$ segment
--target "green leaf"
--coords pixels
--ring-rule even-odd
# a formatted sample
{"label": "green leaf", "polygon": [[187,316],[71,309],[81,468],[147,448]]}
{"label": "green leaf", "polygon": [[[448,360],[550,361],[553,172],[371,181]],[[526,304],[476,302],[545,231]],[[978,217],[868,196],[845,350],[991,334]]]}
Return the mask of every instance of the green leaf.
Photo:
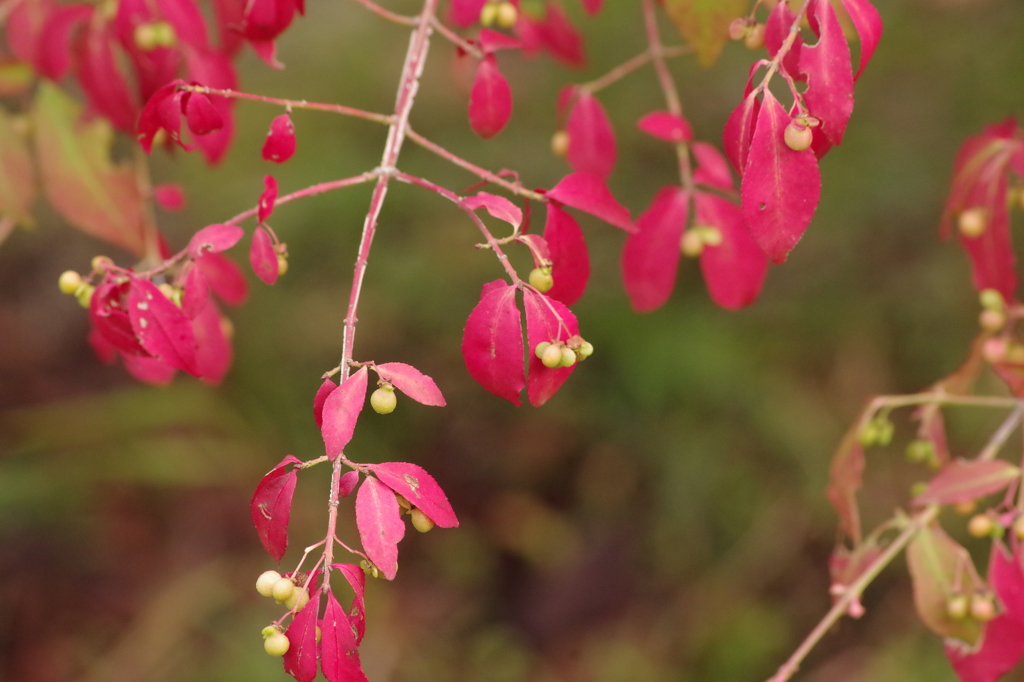
{"label": "green leaf", "polygon": [[23,226],[29,227],[33,225],[31,209],[38,191],[32,160],[27,145],[14,124],[13,118],[0,108],[0,215],[7,216]]}
{"label": "green leaf", "polygon": [[698,61],[704,68],[712,65],[719,55],[725,43],[729,40],[728,33],[729,26],[732,20],[745,15],[749,7],[749,0],[664,0],[665,10],[681,34],[695,50]]}
{"label": "green leaf", "polygon": [[969,597],[986,586],[974,580],[977,574],[967,550],[947,535],[938,524],[931,524],[918,533],[907,549],[907,562],[913,585],[915,605],[921,619],[928,628],[942,637],[953,637],[973,646],[977,643],[982,631],[982,625],[972,619],[952,619],[947,612],[947,601],[955,592]]}
{"label": "green leaf", "polygon": [[106,119],[80,120],[80,105],[52,84],[44,82],[39,86],[34,113],[36,148],[41,177],[47,197],[55,209],[76,229],[125,249],[136,255],[142,255],[145,249],[146,235],[151,231],[136,178],[134,165],[129,162],[113,163],[110,156],[113,131]]}

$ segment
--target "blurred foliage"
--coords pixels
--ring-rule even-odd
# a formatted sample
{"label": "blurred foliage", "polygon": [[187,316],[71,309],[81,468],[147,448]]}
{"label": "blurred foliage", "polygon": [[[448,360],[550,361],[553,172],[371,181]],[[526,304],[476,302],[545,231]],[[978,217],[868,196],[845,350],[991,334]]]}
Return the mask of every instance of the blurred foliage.
{"label": "blurred foliage", "polygon": [[[403,399],[393,416],[365,415],[350,450],[353,459],[417,461],[442,482],[463,522],[462,528],[407,538],[396,582],[371,584],[363,659],[372,681],[611,682],[760,680],[770,675],[829,606],[827,563],[836,521],[823,493],[831,452],[865,400],[875,393],[914,391],[951,372],[966,353],[977,313],[965,259],[954,244],[938,242],[936,225],[957,146],[986,123],[1022,114],[1024,4],[1004,1],[898,0],[878,3],[887,33],[858,87],[855,112],[844,144],[822,162],[823,200],[811,227],[784,267],[772,269],[761,301],[736,315],[710,304],[694,263],[685,263],[672,302],[651,316],[632,314],[619,283],[618,256],[623,234],[583,217],[594,263],[592,286],[575,310],[596,353],[544,409],[515,408],[482,391],[466,374],[458,350],[462,327],[482,284],[503,274],[491,254],[474,250],[475,228],[448,203],[410,186],[391,188],[368,272],[355,349],[359,358],[409,362],[436,378],[449,401],[446,409],[425,408]],[[291,250],[290,272],[272,289],[254,280],[251,301],[233,313],[238,358],[225,384],[213,390],[186,378],[165,389],[144,388],[96,361],[85,342],[86,315],[55,287],[60,271],[84,268],[99,247],[44,213],[36,232],[14,234],[0,249],[0,642],[0,678],[20,682],[284,681],[279,662],[264,655],[258,631],[279,612],[251,588],[258,573],[272,566],[250,525],[246,502],[260,476],[287,453],[311,459],[323,448],[309,409],[321,373],[338,362],[347,288],[370,188],[361,187],[283,206],[272,222]],[[546,60],[501,55],[517,107],[508,129],[489,143],[474,138],[465,122],[466,86],[453,76],[454,49],[437,38],[412,121],[416,130],[487,168],[515,168],[528,186],[551,186],[567,168],[548,151],[557,87],[594,77],[644,48],[638,2],[610,1],[595,20],[566,3],[588,33],[589,68],[570,73]],[[276,109],[243,102],[238,140],[222,166],[208,170],[197,156],[155,157],[154,179],[184,183],[191,203],[186,213],[161,216],[161,226],[178,247],[197,229],[254,204],[265,173],[274,172],[284,192],[376,166],[385,134],[375,124],[301,111],[294,114],[300,148],[291,162],[276,168],[259,160],[259,147]],[[273,72],[247,54],[241,80],[248,91],[390,110],[407,34],[349,2],[313,3],[279,43],[287,71]],[[916,623],[906,573],[893,567],[866,594],[867,617],[842,623],[809,658],[799,678],[809,682],[954,680],[937,640]],[[652,73],[644,71],[600,94],[617,128],[621,158],[610,184],[635,215],[673,175],[670,150],[635,130],[636,118],[663,105]],[[683,59],[672,64],[696,136],[715,142],[741,91],[752,54],[732,43],[710,70]],[[327,477],[322,467],[302,474],[293,512],[291,561],[325,529]],[[898,444],[869,456],[868,517],[888,515],[913,481],[898,462]],[[474,178],[409,144],[400,165],[457,190]],[[986,432],[968,419],[958,432],[957,452],[979,446]],[[415,0],[394,1],[387,6],[413,12]],[[356,537],[350,519],[339,534]]]}

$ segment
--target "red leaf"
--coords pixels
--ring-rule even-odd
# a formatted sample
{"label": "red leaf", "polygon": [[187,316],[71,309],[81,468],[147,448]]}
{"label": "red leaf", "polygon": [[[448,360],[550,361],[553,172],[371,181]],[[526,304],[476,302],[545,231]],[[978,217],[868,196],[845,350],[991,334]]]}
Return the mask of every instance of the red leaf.
{"label": "red leaf", "polygon": [[214,292],[221,300],[230,305],[240,305],[246,300],[248,291],[246,281],[241,269],[234,261],[220,254],[207,254],[194,260],[194,264],[202,270],[206,282]]}
{"label": "red leaf", "polygon": [[880,40],[883,29],[881,18],[877,11],[868,0],[842,0],[844,5],[859,36],[861,45],[858,69],[853,79],[857,81],[870,60]]}
{"label": "red leaf", "polygon": [[258,226],[253,233],[249,257],[251,266],[256,275],[267,284],[272,285],[276,282],[279,272],[279,264],[276,252],[271,237],[262,226]]}
{"label": "red leaf", "polygon": [[400,507],[393,491],[374,477],[367,476],[357,492],[355,505],[357,525],[362,543],[367,555],[387,579],[393,580],[397,572],[398,542],[404,537],[405,525],[400,516]]}
{"label": "red leaf", "polygon": [[694,172],[694,182],[727,191],[732,191],[734,187],[732,176],[729,167],[729,163],[719,150],[712,144],[698,141],[690,144],[690,150],[697,161],[697,167]]}
{"label": "red leaf", "polygon": [[356,630],[356,641],[361,643],[365,630],[365,590],[366,574],[360,566],[352,564],[333,564],[332,568],[340,570],[354,591],[354,596],[352,607],[349,612],[349,618]]}
{"label": "red leaf", "polygon": [[967,502],[1005,489],[1020,476],[1019,468],[1005,460],[971,461],[958,459],[950,462],[930,481],[925,491],[916,497],[912,502],[917,505],[937,504],[941,505]]}
{"label": "red leaf", "polygon": [[85,4],[70,4],[57,7],[49,16],[43,29],[39,46],[38,58],[36,64],[40,73],[55,82],[59,82],[67,72],[71,63],[71,36],[81,23],[90,18],[93,13],[93,7]]}
{"label": "red leaf", "polygon": [[569,66],[577,68],[583,67],[586,61],[583,49],[582,37],[577,29],[573,26],[561,5],[550,1],[545,4],[545,14],[543,20],[535,20],[521,12],[515,28],[523,44],[524,53],[532,55],[542,48],[546,50],[556,58]]}
{"label": "red leaf", "polygon": [[332,592],[328,592],[322,627],[321,648],[321,666],[324,676],[331,682],[363,682],[367,679],[361,668],[358,649],[353,626],[344,610],[337,601]]}
{"label": "red leaf", "polygon": [[473,211],[483,206],[492,217],[505,221],[517,229],[522,223],[523,217],[522,210],[506,198],[485,192],[478,192],[476,196],[466,197],[462,200],[463,205]]}
{"label": "red leaf", "polygon": [[122,354],[122,358],[129,373],[138,380],[148,384],[162,386],[171,382],[177,370],[159,358]]}
{"label": "red leaf", "polygon": [[178,307],[164,296],[157,287],[148,280],[132,279],[128,297],[128,313],[135,334],[143,348],[152,355],[161,358],[166,364],[185,371],[194,376],[200,376],[196,361],[196,342],[190,321]]}
{"label": "red leaf", "polygon": [[[225,55],[214,50],[185,50],[187,76],[190,80],[213,88],[226,89],[238,89],[237,79],[232,61]],[[220,117],[220,128],[194,138],[195,142],[208,162],[212,164],[219,162],[229,147],[234,134],[233,99],[216,97],[210,100]]]}
{"label": "red leaf", "polygon": [[316,639],[317,619],[320,603],[320,593],[310,594],[310,600],[294,617],[286,632],[290,645],[283,658],[285,672],[291,675],[299,682],[312,682],[317,674],[317,643]]}
{"label": "red leaf", "polygon": [[418,465],[404,462],[386,462],[384,463],[367,465],[379,480],[394,491],[402,495],[414,506],[418,508],[438,526],[444,528],[458,527],[459,522],[445,494],[434,478]]}
{"label": "red leaf", "polygon": [[480,63],[477,69],[469,100],[469,121],[472,128],[481,138],[488,139],[499,133],[506,125],[512,113],[512,92],[506,80],[499,70],[495,58],[489,54]]}
{"label": "red leaf", "polygon": [[222,381],[231,365],[233,354],[231,343],[224,331],[224,322],[216,305],[209,301],[192,320],[192,327],[197,346],[196,357],[198,376],[208,383],[216,385]]}
{"label": "red leaf", "polygon": [[324,404],[331,393],[339,387],[332,379],[328,378],[323,381],[314,397],[313,406],[314,418],[318,428],[322,428],[323,418],[323,414]]}
{"label": "red leaf", "polygon": [[480,300],[469,316],[463,335],[462,352],[469,373],[482,387],[500,397],[507,399],[517,406],[521,404],[520,394],[526,382],[523,360],[522,322],[520,312],[516,302],[516,288],[500,280],[484,285]]}
{"label": "red leaf", "polygon": [[706,244],[700,256],[700,265],[712,300],[726,310],[737,310],[755,302],[761,290],[768,270],[768,262],[764,253],[751,238],[744,225],[740,207],[724,198],[704,192],[695,192],[697,224],[716,228],[721,236],[721,243],[716,245]]}
{"label": "red leaf", "polygon": [[503,33],[485,28],[482,28],[479,33],[478,40],[481,49],[488,54],[504,49],[517,49],[522,47],[522,43],[514,38]]}
{"label": "red leaf", "polygon": [[741,187],[743,216],[750,234],[772,261],[778,264],[782,263],[805,231],[816,209],[820,195],[820,174],[814,153],[809,149],[797,152],[788,147],[783,138],[784,130],[791,118],[769,91],[765,91],[756,129],[753,136]]}
{"label": "red leaf", "polygon": [[622,254],[622,270],[624,286],[634,309],[639,312],[650,312],[664,304],[670,296],[674,285],[681,255],[680,244],[688,219],[689,198],[686,192],[675,186],[668,186],[659,190],[648,209],[637,221],[638,232],[626,239]]}
{"label": "red leaf", "polygon": [[[780,2],[773,9],[765,25],[765,43],[769,56],[774,58],[789,34],[796,17],[786,2]],[[803,38],[798,34],[787,54],[783,57],[782,66],[789,75],[795,78],[799,78],[799,61],[803,46]]]}
{"label": "red leaf", "polygon": [[568,117],[567,128],[569,139],[567,158],[574,171],[593,174],[605,181],[611,173],[615,164],[617,154],[614,133],[610,121],[599,101],[587,91],[581,91]]}
{"label": "red leaf", "polygon": [[191,239],[187,247],[189,255],[193,258],[199,258],[207,253],[217,253],[233,247],[244,235],[244,230],[236,225],[220,224],[214,224],[199,230]]}
{"label": "red leaf", "polygon": [[451,13],[452,19],[459,27],[466,28],[479,21],[481,10],[488,0],[452,0],[451,5]]}
{"label": "red leaf", "polygon": [[944,649],[961,682],[995,682],[1017,665],[1024,653],[1024,577],[1019,559],[1019,547],[1016,555],[1010,555],[1000,542],[993,542],[989,564],[988,579],[1005,610],[986,625],[980,648],[974,652],[952,641],[947,641]]}
{"label": "red leaf", "polygon": [[288,465],[302,463],[298,458],[288,455],[273,469],[265,475],[256,488],[250,504],[251,517],[264,548],[278,563],[286,552],[288,540],[287,534],[292,500],[297,480],[297,470],[286,471]]}
{"label": "red leaf", "polygon": [[993,162],[989,171],[972,189],[967,201],[968,208],[983,210],[985,227],[979,236],[969,236],[958,230],[961,243],[971,259],[973,284],[978,291],[990,288],[1000,291],[1006,300],[1014,300],[1018,281],[1015,266],[1015,257],[1011,242],[1009,212],[1007,205],[1007,174]]}
{"label": "red leaf", "polygon": [[224,119],[219,111],[205,94],[193,92],[186,92],[182,98],[182,104],[189,129],[195,136],[202,136],[220,130],[224,127]]}
{"label": "red leaf", "polygon": [[354,491],[359,480],[359,471],[349,471],[342,475],[339,480],[339,497],[342,498],[346,497]]}
{"label": "red leaf", "polygon": [[725,125],[723,135],[723,149],[738,174],[742,177],[745,171],[751,143],[759,116],[761,104],[757,97],[756,93],[752,92],[745,96],[744,100],[740,104],[731,114]]}
{"label": "red leaf", "polygon": [[290,159],[295,152],[296,144],[294,126],[288,113],[277,116],[271,123],[269,132],[262,148],[262,156],[264,160],[282,163]]}
{"label": "red leaf", "polygon": [[822,121],[821,130],[833,145],[840,145],[854,106],[850,50],[835,12],[828,0],[820,0],[813,5],[820,35],[818,43],[813,46],[804,46],[800,53],[799,70],[808,76],[808,84],[804,97],[809,113]]}
{"label": "red leaf", "polygon": [[130,318],[126,312],[128,285],[104,281],[96,289],[90,301],[90,318],[94,329],[104,341],[123,353],[148,357],[149,353],[142,347],[132,327]]}
{"label": "red leaf", "polygon": [[264,189],[260,196],[257,207],[258,213],[258,221],[262,223],[266,222],[271,216],[274,210],[276,201],[278,194],[278,184],[275,178],[270,175],[266,175],[264,179]]}
{"label": "red leaf", "polygon": [[656,138],[667,142],[676,143],[686,142],[692,140],[693,136],[692,128],[684,118],[666,111],[655,111],[644,116],[638,123],[638,129]]}
{"label": "red leaf", "polygon": [[584,211],[628,232],[635,232],[636,228],[631,221],[628,209],[617,202],[601,178],[587,173],[576,172],[565,177],[553,188],[546,193],[548,197],[571,207]]}
{"label": "red leaf", "polygon": [[533,351],[540,342],[568,341],[571,337],[579,335],[577,320],[571,311],[561,303],[529,289],[524,289],[524,301],[526,313],[529,367],[528,382],[528,397],[531,405],[539,407],[556,394],[560,387],[576,368],[577,363],[569,367],[547,368]]}
{"label": "red leaf", "polygon": [[165,183],[153,187],[153,197],[157,204],[163,209],[167,211],[182,211],[186,206],[186,196],[184,190],[181,185],[170,183]]}
{"label": "red leaf", "polygon": [[547,217],[543,237],[548,247],[549,258],[552,263],[552,271],[553,285],[546,295],[567,305],[572,305],[581,297],[586,288],[590,272],[590,264],[586,244],[580,227],[571,215],[550,202],[547,208]]}
{"label": "red leaf", "polygon": [[109,24],[102,22],[91,22],[79,41],[77,53],[78,71],[78,80],[92,108],[104,116],[119,130],[129,133],[134,132],[140,109],[118,64],[118,57],[114,51],[115,39]]}
{"label": "red leaf", "polygon": [[600,12],[602,8],[603,0],[581,0],[583,6],[586,12],[591,15],[595,15]]}
{"label": "red leaf", "polygon": [[352,438],[357,420],[365,402],[368,379],[366,367],[362,367],[347,379],[327,397],[323,407],[321,430],[327,454],[332,461],[343,451]]}
{"label": "red leaf", "polygon": [[414,400],[422,404],[430,406],[442,406],[446,404],[444,398],[433,379],[408,364],[400,363],[385,363],[376,365],[375,369],[381,378],[387,381]]}

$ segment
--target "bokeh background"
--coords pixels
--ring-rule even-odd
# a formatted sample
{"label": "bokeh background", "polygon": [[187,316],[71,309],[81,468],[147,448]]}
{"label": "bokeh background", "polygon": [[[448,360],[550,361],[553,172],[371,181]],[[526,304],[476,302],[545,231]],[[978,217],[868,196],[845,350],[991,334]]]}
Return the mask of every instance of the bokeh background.
{"label": "bokeh background", "polygon": [[[452,205],[414,187],[392,186],[368,272],[355,350],[358,358],[410,362],[438,380],[448,408],[426,408],[406,400],[387,418],[367,411],[349,451],[354,460],[419,462],[443,484],[463,526],[406,537],[396,582],[371,581],[363,662],[373,682],[565,682],[756,681],[768,677],[829,607],[827,567],[837,522],[823,494],[831,452],[871,394],[917,391],[955,369],[978,327],[966,260],[955,244],[938,241],[937,224],[957,145],[984,124],[1024,113],[1024,4],[1013,0],[895,0],[877,3],[886,24],[881,46],[857,88],[855,112],[844,143],[822,162],[823,196],[813,224],[784,267],[773,267],[760,301],[740,313],[723,312],[709,301],[694,261],[684,263],[672,301],[653,315],[634,315],[619,283],[620,231],[581,215],[595,267],[591,285],[575,310],[596,353],[543,409],[517,408],[485,392],[467,375],[459,351],[462,328],[483,283],[503,275],[493,256],[473,248],[480,235]],[[100,365],[86,343],[87,315],[55,286],[63,269],[84,270],[97,252],[121,255],[73,231],[41,206],[38,230],[13,234],[0,248],[0,679],[16,682],[259,682],[286,679],[279,662],[264,655],[259,632],[280,610],[252,589],[257,574],[272,567],[249,522],[248,500],[261,475],[289,452],[305,460],[323,453],[310,405],[322,372],[337,364],[354,253],[369,197],[368,185],[280,207],[272,223],[289,246],[291,270],[272,288],[251,278],[251,300],[234,312],[236,362],[224,384],[212,389],[186,377],[165,388],[140,387],[120,368]],[[596,20],[565,3],[587,33],[589,66],[574,73],[547,60],[500,56],[515,95],[514,119],[498,138],[483,143],[468,130],[464,85],[454,76],[454,48],[437,38],[412,120],[418,131],[487,168],[517,168],[527,185],[551,187],[567,170],[548,148],[558,87],[595,77],[644,48],[638,2],[611,0]],[[385,132],[373,124],[300,110],[293,115],[300,145],[292,162],[273,168],[258,155],[273,107],[243,102],[237,143],[223,165],[210,170],[195,156],[154,156],[154,178],[187,186],[189,210],[161,218],[161,226],[179,248],[195,230],[253,205],[266,172],[275,172],[284,192],[372,168],[378,163]],[[241,62],[243,88],[253,92],[390,110],[407,34],[350,2],[313,2],[279,43],[285,72],[270,71],[249,53]],[[866,617],[842,622],[811,655],[798,678],[810,682],[953,681],[938,640],[918,624],[901,558],[866,592]],[[670,149],[635,130],[638,117],[664,104],[648,69],[600,93],[619,135],[620,159],[610,186],[636,216],[674,172]],[[679,59],[671,64],[698,138],[718,142],[725,118],[739,100],[752,54],[731,44],[711,69]],[[328,471],[323,466],[300,475],[285,567],[325,532]],[[914,481],[896,445],[869,453],[872,478],[863,502],[869,522],[885,518]],[[455,189],[467,188],[474,178],[409,144],[400,166]],[[983,442],[989,424],[975,419],[960,430],[953,449],[964,454]],[[341,537],[356,538],[347,503]],[[396,0],[385,5],[412,13],[416,2]]]}

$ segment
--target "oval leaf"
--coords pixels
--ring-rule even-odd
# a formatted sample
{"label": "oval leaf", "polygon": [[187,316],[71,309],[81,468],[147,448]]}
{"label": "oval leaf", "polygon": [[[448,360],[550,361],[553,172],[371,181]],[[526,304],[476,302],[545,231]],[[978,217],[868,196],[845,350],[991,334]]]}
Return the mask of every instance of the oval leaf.
{"label": "oval leaf", "polygon": [[722,197],[702,192],[695,192],[697,223],[717,229],[722,241],[716,245],[706,244],[700,255],[700,266],[712,300],[726,310],[737,310],[755,302],[761,290],[768,271],[768,261],[764,253],[752,239],[744,226],[740,207]]}
{"label": "oval leaf", "polygon": [[574,170],[595,175],[604,180],[610,175],[615,165],[617,154],[614,132],[608,117],[599,101],[586,90],[579,94],[570,113],[567,124],[569,139],[567,159]]}
{"label": "oval leaf", "polygon": [[327,454],[331,460],[335,459],[344,449],[352,438],[357,420],[365,402],[368,379],[366,366],[354,373],[327,397],[323,406],[321,430]]}
{"label": "oval leaf", "polygon": [[517,406],[521,404],[520,394],[526,382],[523,360],[523,344],[521,315],[516,302],[516,288],[500,280],[484,285],[480,300],[469,316],[463,335],[462,352],[469,373],[481,386],[498,396],[507,399]]}
{"label": "oval leaf", "polygon": [[404,537],[405,525],[400,515],[401,510],[394,492],[388,487],[372,476],[367,476],[357,492],[355,505],[357,526],[363,546],[367,555],[388,580],[393,580],[397,572],[398,542]]}
{"label": "oval leaf", "polygon": [[516,229],[521,225],[523,218],[522,210],[506,198],[485,192],[478,192],[476,196],[467,197],[462,200],[463,205],[472,210],[482,207],[486,209],[491,216],[509,223]]}
{"label": "oval leaf", "polygon": [[244,230],[237,225],[215,224],[206,227],[198,231],[189,242],[187,248],[189,255],[193,258],[197,258],[207,253],[217,253],[233,247],[244,235]]}
{"label": "oval leaf", "polygon": [[637,221],[638,232],[627,239],[623,248],[621,265],[625,288],[634,309],[639,312],[649,312],[658,308],[668,300],[674,286],[679,262],[681,257],[680,242],[687,223],[689,200],[688,194],[679,187],[668,186],[661,189],[654,198],[649,208]]}
{"label": "oval leaf", "polygon": [[853,110],[853,80],[850,51],[835,11],[828,0],[820,0],[814,4],[814,14],[816,18],[820,37],[816,46],[803,46],[799,58],[799,71],[807,75],[807,89],[803,95],[810,114],[822,120],[821,130],[831,144],[838,145],[842,142],[843,136]]}
{"label": "oval leaf", "polygon": [[505,126],[510,118],[512,110],[512,92],[506,80],[499,70],[495,58],[489,54],[481,61],[476,73],[470,96],[469,107],[469,120],[472,128],[481,138],[488,139],[499,133]]}
{"label": "oval leaf", "polygon": [[251,517],[264,548],[278,563],[286,552],[288,541],[287,531],[289,522],[292,500],[297,480],[297,470],[287,471],[288,465],[301,463],[298,458],[288,455],[273,469],[265,475],[256,488],[250,504]]}
{"label": "oval leaf", "polygon": [[258,226],[253,233],[249,255],[250,263],[256,275],[268,285],[273,285],[276,281],[279,274],[279,262],[270,235],[262,226]]}
{"label": "oval leaf", "polygon": [[682,117],[666,111],[658,111],[647,114],[638,121],[638,129],[658,139],[673,143],[680,143],[692,140],[693,134],[689,123]]}
{"label": "oval leaf", "polygon": [[1020,468],[1004,460],[974,461],[957,459],[950,462],[930,481],[925,491],[916,497],[913,502],[917,505],[937,504],[942,505],[973,501],[981,497],[1003,490],[1020,477]]}
{"label": "oval leaf", "polygon": [[553,204],[549,204],[543,237],[548,248],[553,285],[546,295],[567,305],[572,305],[581,297],[586,288],[590,272],[590,263],[586,244],[581,230],[577,222],[570,214]]}
{"label": "oval leaf", "polygon": [[128,314],[136,337],[143,348],[152,355],[160,358],[165,363],[196,376],[200,374],[196,362],[196,341],[191,323],[182,310],[164,296],[158,288],[148,280],[132,279],[130,285],[128,299]]}
{"label": "oval leaf", "polygon": [[565,177],[553,188],[546,193],[548,197],[566,205],[584,211],[628,232],[635,232],[636,228],[631,221],[628,209],[617,202],[601,178],[592,174],[576,172]]}
{"label": "oval leaf", "polygon": [[[320,593],[310,594],[309,602],[295,615],[286,632],[290,646],[283,658],[284,668],[287,673],[295,678],[296,682],[312,682],[317,674],[317,640],[316,635],[317,623],[320,601]],[[313,586],[311,581],[309,588],[312,592]]]}
{"label": "oval leaf", "polygon": [[458,527],[459,522],[445,494],[434,478],[418,465],[402,462],[386,462],[386,463],[367,465],[380,481],[396,492],[402,495],[414,506],[418,508],[438,526],[445,528]]}
{"label": "oval leaf", "polygon": [[442,406],[446,404],[444,399],[434,380],[408,364],[400,363],[383,363],[375,366],[375,370],[381,378],[387,381],[414,400],[422,404],[432,406]]}
{"label": "oval leaf", "polygon": [[959,577],[959,592],[969,595],[985,586],[976,583],[972,576],[976,575],[970,555],[962,546],[951,538],[935,523],[919,531],[906,550],[908,567],[912,579],[915,603],[919,616],[926,626],[941,637],[953,637],[972,647],[977,643],[981,633],[981,625],[973,619],[952,619],[947,612],[947,600],[953,593],[953,586]]}

